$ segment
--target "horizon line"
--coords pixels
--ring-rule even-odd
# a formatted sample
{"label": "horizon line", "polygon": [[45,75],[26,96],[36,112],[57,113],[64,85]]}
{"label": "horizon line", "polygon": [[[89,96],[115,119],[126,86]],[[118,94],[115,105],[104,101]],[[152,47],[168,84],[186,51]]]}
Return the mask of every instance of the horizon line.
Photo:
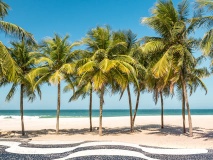
{"label": "horizon line", "polygon": [[[111,108],[107,108],[102,110],[128,110],[130,109],[125,109],[115,108],[111,109],[113,108],[109,109]],[[208,109],[212,109],[213,111],[213,108],[192,108],[189,110],[201,110],[204,109],[202,110]],[[23,111],[32,110],[58,110],[56,109],[26,109]],[[162,110],[159,108],[153,108],[151,109],[145,108],[143,109],[137,109],[140,110]],[[167,109],[163,109],[166,110],[183,110],[180,108],[165,108]],[[64,110],[89,110],[87,109],[61,109],[61,111]],[[7,110],[12,110],[21,111],[18,109],[0,109],[0,111]],[[94,110],[100,110],[98,109],[91,109]]]}

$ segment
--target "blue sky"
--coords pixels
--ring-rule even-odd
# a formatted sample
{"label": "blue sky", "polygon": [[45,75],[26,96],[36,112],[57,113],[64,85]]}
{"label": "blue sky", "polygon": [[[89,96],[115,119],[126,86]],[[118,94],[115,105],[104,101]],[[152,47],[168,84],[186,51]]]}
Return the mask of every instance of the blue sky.
{"label": "blue sky", "polygon": [[[67,0],[22,0],[18,1],[10,0],[4,0],[11,8],[8,15],[5,20],[18,25],[32,33],[38,42],[47,37],[52,37],[56,32],[62,36],[69,34],[71,42],[79,40],[84,37],[89,30],[99,25],[99,26],[110,25],[113,30],[121,30],[130,29],[138,35],[138,39],[144,36],[156,36],[154,31],[140,23],[141,18],[150,16],[150,10],[155,4],[156,0],[148,0],[144,1],[140,0]],[[57,100],[57,86],[50,86],[42,85],[42,98],[41,102],[38,98],[32,103],[28,102],[26,98],[24,102],[25,109],[55,109]],[[204,80],[209,90],[206,96],[203,90],[198,89],[196,93],[189,97],[189,101],[191,108],[213,108],[211,97],[213,97],[213,78],[212,76]],[[105,96],[105,101],[104,108],[113,109],[128,109],[128,99],[126,94],[124,95],[122,100],[119,101],[119,95],[108,95]],[[88,107],[89,99],[79,100],[69,103],[68,101],[73,92],[62,94],[61,105],[61,109],[87,109]],[[0,109],[19,109],[19,90],[17,90],[16,94],[10,103],[4,101],[10,86],[8,86],[0,89]],[[140,109],[146,108],[147,109],[160,108],[160,104],[155,105],[152,99],[152,94],[145,93],[141,95],[140,104]],[[172,99],[168,97],[165,101],[165,108],[181,108],[181,102],[175,97]],[[0,34],[0,38],[7,46],[12,37],[7,37],[3,34]],[[92,102],[95,109],[99,109],[99,98],[95,95]],[[196,36],[201,37],[204,33],[200,31],[196,32]],[[180,0],[173,0],[175,6]],[[207,67],[209,64],[209,60],[204,63]],[[133,105],[135,102],[135,97],[133,93]],[[195,54],[199,55],[201,54],[198,50]]]}

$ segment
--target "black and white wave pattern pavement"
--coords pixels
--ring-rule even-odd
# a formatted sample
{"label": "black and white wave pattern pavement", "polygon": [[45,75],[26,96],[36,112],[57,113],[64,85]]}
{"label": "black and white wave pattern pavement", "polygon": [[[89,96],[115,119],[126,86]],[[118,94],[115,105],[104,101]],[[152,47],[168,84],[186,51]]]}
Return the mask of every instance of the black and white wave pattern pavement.
{"label": "black and white wave pattern pavement", "polygon": [[32,142],[28,141],[12,140],[14,141],[6,140],[0,140],[0,159],[3,160],[65,160],[85,160],[89,159],[100,160],[146,160],[182,160],[213,160],[213,150],[201,149],[170,149],[164,148],[150,147],[139,145],[127,143],[115,142],[111,142],[107,141],[99,142],[94,141],[94,142],[89,141],[81,142],[70,142],[50,141],[52,142],[36,141]]}

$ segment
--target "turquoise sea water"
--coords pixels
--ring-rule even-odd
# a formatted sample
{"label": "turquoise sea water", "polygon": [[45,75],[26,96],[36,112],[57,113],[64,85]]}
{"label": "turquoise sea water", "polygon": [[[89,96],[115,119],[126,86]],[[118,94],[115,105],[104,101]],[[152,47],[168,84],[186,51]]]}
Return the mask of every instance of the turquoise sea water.
{"label": "turquoise sea water", "polygon": [[[56,117],[56,110],[25,110],[24,112],[24,116],[26,117],[33,118],[52,118]],[[78,117],[88,117],[88,114],[89,116],[88,110],[61,110],[60,116],[61,118]],[[125,116],[129,116],[129,110],[113,110],[105,109],[107,110],[103,110],[103,116],[106,117],[114,117]],[[20,115],[20,111],[18,110],[0,110],[0,119],[10,119],[10,118],[14,119],[19,117]],[[156,109],[147,109],[143,110],[138,110],[137,115],[140,116],[155,116],[160,115],[161,111]],[[194,115],[213,115],[213,109],[191,109],[191,114]],[[181,115],[182,111],[179,109],[165,109],[164,111],[164,115]],[[98,117],[99,115],[99,110],[93,110],[92,113],[93,117]]]}

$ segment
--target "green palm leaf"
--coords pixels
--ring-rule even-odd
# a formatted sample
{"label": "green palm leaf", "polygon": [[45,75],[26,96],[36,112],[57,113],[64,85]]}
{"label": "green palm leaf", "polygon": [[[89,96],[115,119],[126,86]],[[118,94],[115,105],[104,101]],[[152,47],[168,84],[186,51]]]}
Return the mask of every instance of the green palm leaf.
{"label": "green palm leaf", "polygon": [[168,73],[170,65],[170,59],[171,59],[168,52],[166,52],[158,62],[153,66],[152,71],[152,72],[155,77],[156,78],[160,78],[164,76],[164,75]]}
{"label": "green palm leaf", "polygon": [[17,74],[17,72],[21,73],[21,71],[17,64],[14,60],[9,53],[7,49],[2,43],[1,41],[0,44],[0,65],[1,73],[5,76],[6,76],[8,80],[12,80],[14,79],[16,74]]}
{"label": "green palm leaf", "polygon": [[79,75],[83,74],[85,72],[89,72],[94,71],[94,66],[95,68],[96,64],[94,61],[90,61],[88,62],[82,66],[78,68],[77,72],[78,72]]}
{"label": "green palm leaf", "polygon": [[212,29],[208,31],[204,36],[201,43],[201,47],[203,51],[204,55],[208,55],[213,56],[213,29]]}
{"label": "green palm leaf", "polygon": [[116,61],[114,60],[110,60],[106,58],[105,58],[100,62],[99,66],[100,70],[104,73],[108,73],[110,70],[116,66]]}
{"label": "green palm leaf", "polygon": [[100,90],[108,81],[107,75],[106,75],[100,71],[99,71],[97,72],[96,72],[92,78],[92,82],[94,85],[94,90]]}
{"label": "green palm leaf", "polygon": [[20,39],[24,38],[27,42],[31,43],[36,44],[35,39],[34,39],[32,34],[26,31],[22,28],[14,24],[8,22],[2,21],[0,21],[0,29],[4,31],[6,34],[14,36],[19,38]]}

